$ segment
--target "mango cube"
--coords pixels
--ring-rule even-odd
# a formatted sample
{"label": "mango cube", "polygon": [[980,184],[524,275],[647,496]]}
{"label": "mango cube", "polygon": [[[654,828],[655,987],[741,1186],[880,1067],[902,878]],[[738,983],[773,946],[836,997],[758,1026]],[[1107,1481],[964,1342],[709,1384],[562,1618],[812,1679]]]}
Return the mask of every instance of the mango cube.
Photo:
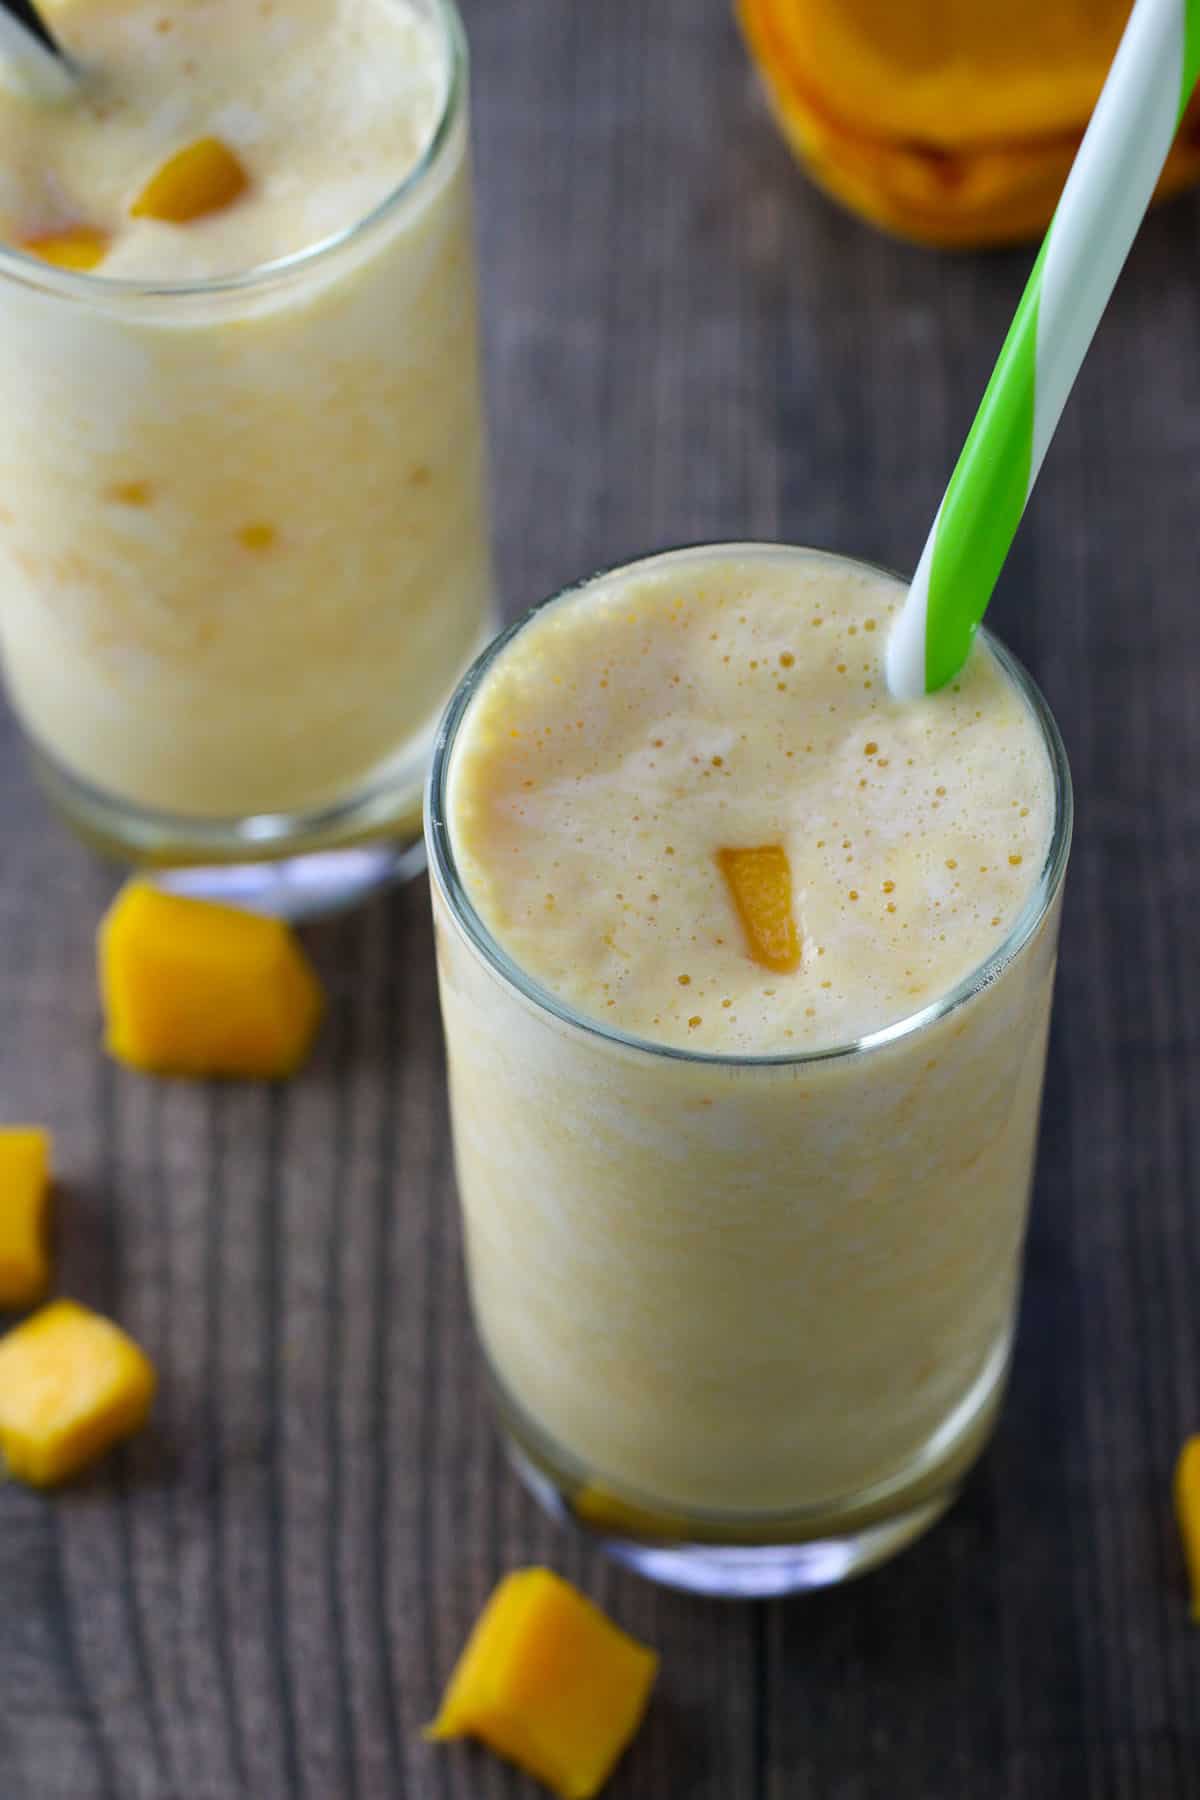
{"label": "mango cube", "polygon": [[163,164],[145,186],[130,208],[131,215],[180,224],[225,208],[238,198],[248,185],[248,176],[238,157],[222,140],[211,136],[200,139],[180,150]]}
{"label": "mango cube", "polygon": [[786,852],[779,844],[745,849],[721,849],[716,857],[741,923],[751,957],[763,967],[777,973],[792,973],[800,963],[801,947],[793,912],[791,871]]}
{"label": "mango cube", "polygon": [[0,1127],[0,1308],[14,1309],[29,1306],[40,1300],[48,1284],[50,1271],[47,1242],[50,1142],[47,1132],[33,1127]]}
{"label": "mango cube", "polygon": [[59,231],[32,236],[23,240],[23,248],[47,263],[70,270],[86,272],[96,267],[106,255],[110,242],[108,234],[87,226],[74,226]]}
{"label": "mango cube", "polygon": [[67,1480],[144,1423],[156,1388],[155,1370],[145,1355],[118,1327],[73,1301],[54,1301],[0,1340],[0,1450],[11,1476],[41,1488]]}
{"label": "mango cube", "polygon": [[494,1591],[454,1670],[438,1716],[425,1735],[439,1741],[470,1734],[533,1775],[566,1800],[587,1800],[597,1794],[641,1722],[658,1666],[658,1657],[614,1626],[589,1600],[547,1569],[533,1568],[509,1574]]}
{"label": "mango cube", "polygon": [[323,1003],[318,979],[290,929],[281,921],[163,891],[136,880],[122,889],[101,924],[98,940],[100,986],[106,1014],[106,1048],[119,1060],[137,1069],[166,1074],[276,1078],[293,1073],[309,1049]]}
{"label": "mango cube", "polygon": [[1191,1616],[1194,1622],[1200,1623],[1200,1434],[1187,1438],[1177,1462],[1174,1481],[1174,1501],[1191,1589]]}

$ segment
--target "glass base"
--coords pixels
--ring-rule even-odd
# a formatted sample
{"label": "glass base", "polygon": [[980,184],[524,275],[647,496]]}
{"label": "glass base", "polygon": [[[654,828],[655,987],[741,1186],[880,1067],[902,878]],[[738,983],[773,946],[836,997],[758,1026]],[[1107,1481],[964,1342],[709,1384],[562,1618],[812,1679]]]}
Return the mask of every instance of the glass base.
{"label": "glass base", "polygon": [[836,1585],[877,1566],[914,1542],[942,1516],[957,1495],[954,1488],[887,1521],[815,1540],[791,1544],[736,1545],[651,1542],[624,1536],[612,1536],[584,1522],[565,1496],[510,1441],[508,1448],[510,1459],[527,1488],[550,1515],[562,1523],[573,1524],[587,1531],[606,1554],[644,1577],[665,1586],[714,1598],[769,1598]]}
{"label": "glass base", "polygon": [[686,1513],[600,1478],[550,1441],[490,1369],[510,1461],[527,1487],[551,1517],[586,1532],[612,1558],[660,1584],[713,1597],[745,1598],[777,1596],[836,1584],[869,1570],[915,1542],[947,1510],[994,1429],[1006,1383],[1012,1339],[1004,1334],[951,1414],[903,1467],[864,1490],[830,1502],[766,1514]]}
{"label": "glass base", "polygon": [[157,884],[172,891],[295,920],[325,915],[356,904],[379,887],[404,882],[423,871],[426,863],[420,816],[420,754],[405,780],[383,779],[344,802],[307,815],[274,814],[232,819],[175,816],[135,807],[77,778],[36,745],[29,746],[34,772],[54,809],[80,838],[104,857],[134,866]]}
{"label": "glass base", "polygon": [[165,890],[297,922],[353,907],[379,888],[403,883],[425,870],[426,863],[424,842],[419,838],[413,842],[314,853],[258,863],[199,865],[149,871],[149,880]]}

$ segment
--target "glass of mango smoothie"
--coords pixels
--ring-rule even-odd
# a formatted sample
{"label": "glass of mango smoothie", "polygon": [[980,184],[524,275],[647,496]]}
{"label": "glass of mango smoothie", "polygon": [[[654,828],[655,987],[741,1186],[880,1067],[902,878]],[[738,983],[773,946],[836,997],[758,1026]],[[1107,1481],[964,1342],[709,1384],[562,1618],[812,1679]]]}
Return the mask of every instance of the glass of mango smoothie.
{"label": "glass of mango smoothie", "polygon": [[899,1550],[941,1514],[993,1429],[1010,1361],[1072,814],[1068,768],[1053,719],[1026,673],[986,632],[953,685],[913,704],[889,695],[883,649],[905,585],[873,567],[812,551],[755,544],[675,551],[598,577],[542,605],[480,657],[450,703],[435,750],[426,820],[466,1256],[476,1321],[512,1454],[537,1493],[647,1575],[709,1593],[768,1594],[837,1581]]}
{"label": "glass of mango smoothie", "polygon": [[47,17],[82,73],[75,90],[52,104],[0,83],[0,647],[9,694],[51,798],[77,828],[123,858],[194,868],[186,882],[301,910],[420,863],[420,797],[438,713],[491,629],[492,594],[476,320],[464,38],[451,0],[48,0]]}

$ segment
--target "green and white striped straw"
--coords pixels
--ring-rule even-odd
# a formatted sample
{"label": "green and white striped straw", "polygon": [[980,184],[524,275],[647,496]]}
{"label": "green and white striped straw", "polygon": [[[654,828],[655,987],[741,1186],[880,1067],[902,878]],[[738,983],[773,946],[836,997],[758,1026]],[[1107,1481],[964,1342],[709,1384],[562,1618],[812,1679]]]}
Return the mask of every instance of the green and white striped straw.
{"label": "green and white striped straw", "polygon": [[933,525],[887,650],[888,684],[898,697],[914,698],[944,686],[964,664],[1074,381],[1154,191],[1183,111],[1200,76],[1200,0],[1137,0],[1016,314]]}

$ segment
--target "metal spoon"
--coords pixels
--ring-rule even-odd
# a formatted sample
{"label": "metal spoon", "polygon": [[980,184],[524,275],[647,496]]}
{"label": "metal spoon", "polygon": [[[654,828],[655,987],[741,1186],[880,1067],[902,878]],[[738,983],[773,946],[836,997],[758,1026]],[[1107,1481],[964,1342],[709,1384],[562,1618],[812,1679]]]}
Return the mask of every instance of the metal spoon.
{"label": "metal spoon", "polygon": [[32,91],[44,97],[60,97],[73,86],[75,73],[72,63],[41,15],[32,0],[0,0],[0,65],[16,73]]}
{"label": "metal spoon", "polygon": [[30,32],[38,38],[48,51],[63,59],[64,53],[31,0],[2,0],[4,7]]}

